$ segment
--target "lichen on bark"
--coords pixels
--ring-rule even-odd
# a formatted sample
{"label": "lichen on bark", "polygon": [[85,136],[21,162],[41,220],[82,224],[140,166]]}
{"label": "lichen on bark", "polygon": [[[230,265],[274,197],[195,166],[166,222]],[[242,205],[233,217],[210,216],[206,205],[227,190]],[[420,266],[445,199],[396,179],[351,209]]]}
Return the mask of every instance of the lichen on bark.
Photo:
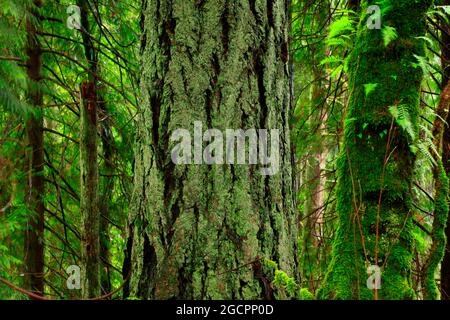
{"label": "lichen on bark", "polygon": [[[280,267],[291,276],[296,276],[296,216],[293,209],[290,144],[288,124],[290,93],[289,88],[287,2],[282,0],[260,1],[206,0],[202,1],[168,0],[143,2],[143,18],[141,98],[136,148],[135,187],[129,218],[129,243],[125,269],[131,273],[128,295],[145,299],[183,298],[188,299],[257,299],[265,296],[263,282],[252,267],[260,256],[279,262]],[[274,176],[261,176],[257,165],[173,165],[170,152],[177,142],[170,141],[170,134],[180,128],[193,131],[194,121],[200,121],[204,128],[216,128],[223,132],[228,128],[233,129],[263,128],[280,130],[280,171]]]}

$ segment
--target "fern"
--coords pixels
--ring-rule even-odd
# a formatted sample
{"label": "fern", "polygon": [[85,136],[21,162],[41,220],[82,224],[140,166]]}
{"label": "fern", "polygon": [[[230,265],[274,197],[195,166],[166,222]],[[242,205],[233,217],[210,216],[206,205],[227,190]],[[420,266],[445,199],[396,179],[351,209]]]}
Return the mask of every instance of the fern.
{"label": "fern", "polygon": [[330,64],[335,64],[335,63],[339,64],[343,63],[344,60],[342,58],[335,56],[331,56],[327,57],[320,62],[320,65]]}
{"label": "fern", "polygon": [[0,61],[0,110],[14,114],[16,114],[26,118],[31,114],[33,109],[26,103],[21,98],[26,89],[27,85],[26,75],[24,71],[17,66],[15,62],[5,61]]}
{"label": "fern", "polygon": [[378,85],[378,83],[366,83],[368,84],[364,84],[364,86],[365,96],[368,97],[368,95],[376,89]]}
{"label": "fern", "polygon": [[432,139],[424,139],[426,140],[420,141],[416,144],[418,152],[417,156],[422,157],[434,166],[438,165],[435,159],[437,158],[431,154],[433,153],[439,157],[438,153],[434,145],[431,140]]}
{"label": "fern", "polygon": [[390,43],[398,38],[398,35],[396,30],[394,27],[386,26],[382,28],[382,34],[384,46],[387,47]]}
{"label": "fern", "polygon": [[426,57],[413,54],[415,55],[413,56],[417,59],[417,63],[412,63],[413,67],[416,68],[420,67],[422,70],[424,74],[425,74],[432,71],[432,68]]}
{"label": "fern", "polygon": [[450,14],[450,5],[442,5],[438,7],[436,5],[434,9],[429,11],[428,15],[430,18],[434,18],[435,14],[436,15],[442,18],[445,22],[450,23],[450,18],[449,20]]}
{"label": "fern", "polygon": [[426,127],[420,124],[420,129],[424,136],[424,138],[418,139],[416,130],[412,124],[412,121],[410,111],[408,105],[404,104],[399,105],[389,106],[389,111],[394,118],[396,122],[404,131],[407,135],[410,141],[409,148],[410,146],[410,151],[416,155],[418,159],[423,159],[427,162],[434,166],[437,164],[435,159],[440,157],[432,140],[432,135],[431,131]]}
{"label": "fern", "polygon": [[394,118],[397,124],[407,133],[408,137],[411,141],[413,144],[416,140],[417,135],[414,127],[412,124],[411,116],[410,114],[408,105],[405,104],[390,106],[389,111]]}
{"label": "fern", "polygon": [[346,32],[350,31],[354,31],[354,20],[347,16],[342,17],[331,24],[329,32],[329,39],[335,38],[336,37]]}
{"label": "fern", "polygon": [[355,33],[355,20],[349,16],[345,15],[344,16],[332,23],[329,28],[329,32],[327,40],[327,46],[333,46],[352,47],[352,37],[351,35]]}
{"label": "fern", "polygon": [[22,116],[26,118],[32,113],[32,108],[27,104],[19,99],[7,88],[0,88],[0,106],[4,108],[3,112],[9,112],[13,114],[17,114]]}
{"label": "fern", "polygon": [[429,46],[432,47],[434,46],[433,41],[430,37],[424,36],[419,36],[414,38],[417,38],[415,39],[423,40],[427,43],[428,43]]}
{"label": "fern", "polygon": [[392,10],[393,10],[393,7],[390,1],[388,0],[381,0],[379,3],[379,4],[381,8],[381,16],[385,16],[387,14]]}

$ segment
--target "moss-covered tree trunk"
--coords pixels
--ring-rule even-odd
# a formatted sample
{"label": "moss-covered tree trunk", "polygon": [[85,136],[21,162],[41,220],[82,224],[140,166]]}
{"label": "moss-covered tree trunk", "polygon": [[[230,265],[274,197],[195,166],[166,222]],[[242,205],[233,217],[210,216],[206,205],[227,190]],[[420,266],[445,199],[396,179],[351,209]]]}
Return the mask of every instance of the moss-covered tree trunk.
{"label": "moss-covered tree trunk", "polygon": [[[164,299],[172,298],[201,299],[221,298],[254,299],[271,295],[266,291],[264,275],[255,261],[262,257],[277,261],[280,267],[290,275],[296,275],[296,217],[293,207],[291,160],[288,116],[290,108],[287,2],[282,0],[257,1],[237,0],[211,0],[197,1],[175,0],[144,1],[143,16],[141,99],[137,139],[135,171],[135,189],[129,220],[128,256],[123,267],[125,276],[131,272],[129,294],[134,297]],[[171,134],[177,129],[186,129],[193,133],[194,121],[202,122],[203,130],[214,127],[224,133],[226,129],[280,129],[280,169],[276,175],[261,175],[261,165],[204,164],[176,165],[171,161],[171,150],[180,141],[170,141]],[[194,152],[193,158],[203,155]]]}
{"label": "moss-covered tree trunk", "polygon": [[[420,87],[423,75],[415,55],[424,55],[424,43],[419,37],[425,34],[425,14],[432,2],[428,0],[401,1],[396,0],[388,0],[381,2],[367,1],[362,5],[379,4],[383,13],[381,30],[367,28],[366,22],[368,17],[364,8],[353,53],[348,64],[350,97],[345,123],[345,135],[337,165],[338,171],[338,182],[336,194],[339,223],[333,246],[332,262],[318,294],[319,298],[352,299],[411,299],[416,297],[411,285],[411,264],[413,256],[413,244],[411,210],[411,187],[415,157],[415,149],[418,127]],[[377,290],[374,282],[367,273],[369,265],[381,267],[381,289]],[[392,35],[395,28],[397,38],[387,35]]]}
{"label": "moss-covered tree trunk", "polygon": [[43,97],[40,86],[42,63],[42,52],[36,36],[40,26],[40,19],[35,11],[42,6],[42,1],[38,0],[34,0],[31,5],[30,12],[30,16],[27,21],[27,46],[26,51],[28,58],[26,63],[29,83],[28,96],[28,102],[34,106],[35,112],[26,123],[28,144],[31,152],[28,185],[28,191],[27,202],[29,210],[29,217],[26,224],[25,235],[24,262],[25,260],[25,286],[31,291],[38,294],[43,294],[44,290],[44,219],[45,207],[44,202],[45,188],[44,165],[44,152],[43,119],[42,113]]}
{"label": "moss-covered tree trunk", "polygon": [[442,120],[447,118],[448,111],[450,108],[450,85],[448,85],[442,90],[439,104],[436,109],[436,116],[433,127],[433,138],[434,150],[436,150],[433,155],[435,159],[436,164],[433,169],[433,175],[435,188],[434,193],[434,205],[433,222],[431,235],[432,243],[426,260],[423,269],[423,278],[424,298],[428,300],[434,300],[438,299],[440,291],[436,283],[436,277],[440,264],[443,260],[447,241],[445,232],[448,216],[448,199],[449,187],[448,178],[441,158],[443,142],[443,135],[445,128],[445,122]]}

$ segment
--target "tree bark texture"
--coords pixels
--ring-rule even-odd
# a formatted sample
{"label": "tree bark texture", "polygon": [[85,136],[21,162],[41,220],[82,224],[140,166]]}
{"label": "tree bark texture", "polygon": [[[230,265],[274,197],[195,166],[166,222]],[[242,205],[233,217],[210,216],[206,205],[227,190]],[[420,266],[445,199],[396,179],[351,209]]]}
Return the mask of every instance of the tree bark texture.
{"label": "tree bark texture", "polygon": [[[206,0],[201,1],[169,0],[143,1],[142,42],[141,112],[138,119],[135,173],[135,187],[129,222],[128,254],[123,274],[131,272],[129,294],[136,297],[162,299],[255,299],[267,296],[268,289],[261,273],[259,259],[263,257],[278,262],[280,269],[293,276],[297,274],[297,218],[293,206],[291,156],[289,130],[290,105],[287,0],[256,1]],[[175,129],[183,128],[192,131],[194,121],[200,121],[204,128],[215,128],[219,130],[259,128],[280,130],[280,170],[275,176],[261,176],[258,165],[175,165],[171,160],[170,151],[175,143],[170,141],[170,135]]]}

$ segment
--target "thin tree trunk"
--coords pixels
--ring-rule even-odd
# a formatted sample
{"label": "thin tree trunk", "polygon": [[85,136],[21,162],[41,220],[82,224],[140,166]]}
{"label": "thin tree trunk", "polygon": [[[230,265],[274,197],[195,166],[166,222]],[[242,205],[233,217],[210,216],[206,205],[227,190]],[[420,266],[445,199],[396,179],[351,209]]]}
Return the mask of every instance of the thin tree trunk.
{"label": "thin tree trunk", "polygon": [[95,84],[91,81],[84,81],[81,87],[81,95],[80,118],[81,125],[80,132],[80,173],[81,177],[80,190],[80,209],[82,220],[82,298],[90,298],[100,295],[100,278],[99,274],[100,270],[99,249],[100,244],[99,239],[99,227],[98,190],[98,174],[97,151],[97,109],[95,91]]}
{"label": "thin tree trunk", "polygon": [[[450,82],[450,25],[443,19],[441,19],[441,26],[443,29],[441,40],[441,57],[443,74],[442,81],[442,89],[446,88]],[[450,219],[448,219],[445,234],[446,232],[447,243],[445,252],[441,267],[441,299],[450,300],[450,241],[447,240],[450,239]],[[450,176],[450,114],[447,113],[446,123],[443,138],[443,146],[442,160],[447,176]],[[450,5],[450,1],[446,0],[444,5]]]}
{"label": "thin tree trunk", "polygon": [[[325,141],[327,128],[328,115],[327,104],[324,100],[327,94],[327,76],[325,67],[319,63],[326,57],[326,45],[323,43],[316,43],[309,46],[311,58],[310,64],[311,68],[312,80],[310,92],[310,103],[308,113],[311,114],[309,121],[309,126],[311,134],[316,134],[318,137],[309,148],[306,172],[306,196],[304,210],[304,215],[306,219],[306,224],[303,230],[303,251],[301,257],[302,278],[309,281],[309,289],[315,292],[317,286],[314,280],[314,275],[320,266],[324,221],[325,179],[323,172],[326,166],[327,150]],[[310,10],[316,10],[311,13],[314,18],[311,23],[310,30],[319,29],[323,33],[322,36],[326,38],[326,33],[328,28],[323,29],[324,24],[327,28],[327,24],[330,12],[330,2],[324,1],[320,4]]]}
{"label": "thin tree trunk", "polygon": [[96,76],[98,71],[98,66],[97,53],[91,39],[90,28],[88,17],[88,2],[85,0],[78,0],[78,4],[81,10],[81,19],[82,35],[86,58],[89,65],[90,73],[87,80],[82,83],[81,88],[80,123],[80,174],[81,178],[80,191],[80,209],[82,220],[82,295],[85,299],[99,296],[101,292],[100,287],[100,215],[98,199],[98,190],[99,176],[98,178],[97,123],[98,95]]}
{"label": "thin tree trunk", "polygon": [[99,249],[100,271],[100,285],[102,294],[108,294],[111,290],[110,265],[109,238],[109,234],[110,204],[114,186],[114,181],[110,174],[114,172],[113,159],[113,140],[110,122],[106,104],[99,89],[99,85],[97,75],[100,71],[98,56],[98,50],[94,45],[90,37],[93,37],[89,21],[89,11],[92,10],[86,0],[78,0],[78,4],[81,9],[81,23],[83,35],[83,43],[85,51],[85,55],[89,65],[90,74],[89,77],[94,82],[94,86],[97,108],[103,119],[99,124],[100,128],[101,145],[103,152],[103,166],[100,168],[104,175],[103,181],[98,180],[97,183],[101,188],[101,192],[98,196],[99,232],[100,245]]}
{"label": "thin tree trunk", "polygon": [[[273,294],[262,265],[261,257],[277,261],[280,269],[296,277],[297,218],[293,209],[292,174],[289,127],[290,104],[287,1],[273,0],[259,2],[240,0],[203,1],[159,0],[144,2],[144,31],[142,42],[141,112],[138,119],[138,127],[135,172],[135,189],[129,217],[129,239],[124,271],[131,270],[130,295],[134,297],[164,299],[173,298],[196,299],[243,299],[272,298]],[[171,150],[177,143],[169,139],[176,129],[192,130],[195,121],[200,121],[204,129],[215,128],[224,133],[226,129],[280,129],[280,166],[278,174],[263,176],[258,165],[217,164],[213,165],[175,165],[171,159]],[[201,151],[193,154],[194,159],[202,155]]]}
{"label": "thin tree trunk", "polygon": [[[421,56],[425,54],[423,40],[417,38],[425,34],[426,13],[432,2],[427,0],[416,1],[413,6],[403,1],[389,0],[383,2],[383,25],[395,28],[399,37],[385,46],[381,30],[367,28],[364,22],[368,17],[364,9],[354,49],[348,66],[350,98],[345,123],[345,133],[340,155],[337,161],[338,179],[336,194],[339,223],[333,246],[332,261],[317,296],[322,299],[411,299],[415,297],[411,281],[413,250],[412,202],[411,193],[415,155],[411,147],[416,141],[418,127],[420,87],[423,76],[422,70],[413,66],[417,61],[415,55]],[[378,266],[381,272],[381,291],[376,280]],[[399,118],[406,121],[406,130],[404,122],[396,122]]]}
{"label": "thin tree trunk", "polygon": [[42,296],[44,292],[44,217],[45,207],[43,198],[45,194],[44,169],[43,116],[41,110],[43,103],[43,96],[39,87],[39,83],[41,79],[42,59],[41,49],[37,38],[37,34],[39,27],[39,18],[36,17],[35,9],[42,6],[42,1],[36,0],[33,3],[34,8],[31,9],[31,14],[36,20],[27,20],[27,46],[26,51],[28,56],[27,65],[27,72],[30,84],[28,90],[28,99],[30,104],[34,105],[35,111],[34,115],[27,121],[27,137],[31,152],[30,171],[27,201],[30,212],[25,231],[25,276],[26,288]]}

